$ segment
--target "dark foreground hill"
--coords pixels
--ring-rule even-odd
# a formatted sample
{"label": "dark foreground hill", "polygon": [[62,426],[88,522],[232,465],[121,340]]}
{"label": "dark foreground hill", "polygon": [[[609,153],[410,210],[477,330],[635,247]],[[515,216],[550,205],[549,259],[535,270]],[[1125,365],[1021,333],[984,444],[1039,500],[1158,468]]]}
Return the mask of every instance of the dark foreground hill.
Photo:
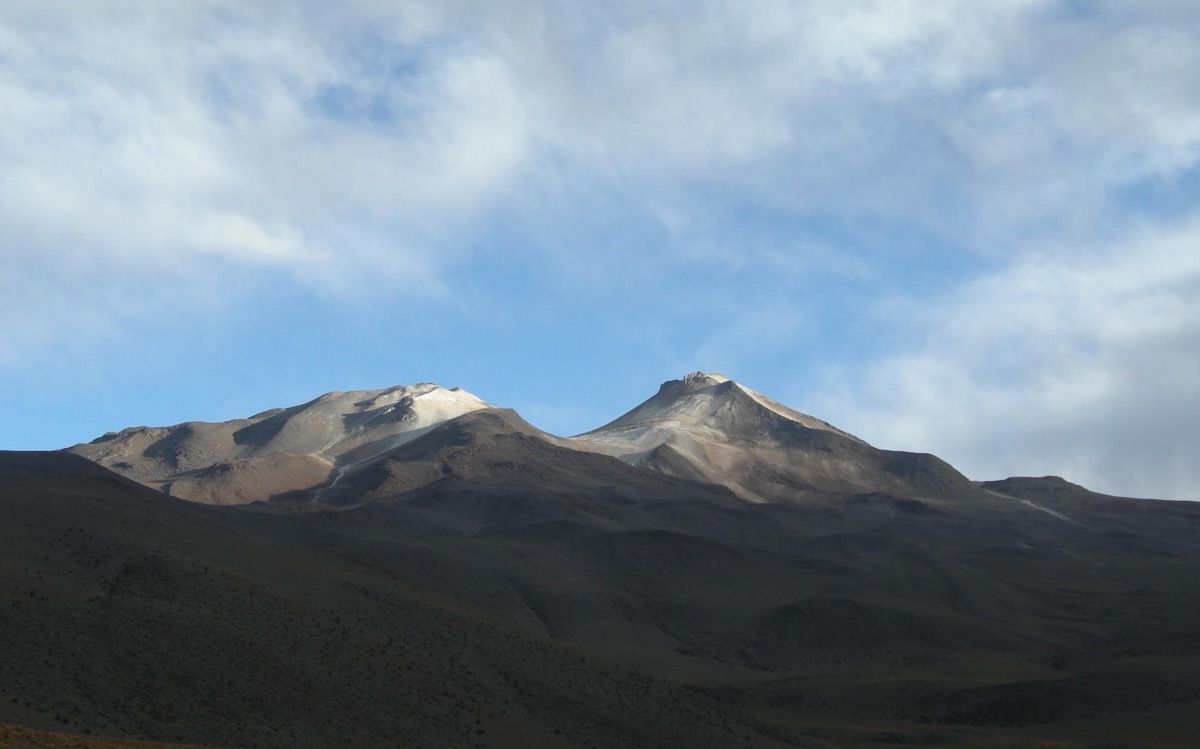
{"label": "dark foreground hill", "polygon": [[726,745],[730,736],[762,745],[778,745],[768,729],[739,709],[685,686],[623,668],[558,643],[448,594],[418,566],[398,563],[398,557],[435,548],[430,539],[389,542],[378,525],[340,518],[254,515],[192,505],[140,488],[71,454],[5,454],[0,459],[0,596],[0,720],[36,727],[222,746],[519,746]]}
{"label": "dark foreground hill", "polygon": [[414,437],[320,498],[302,492],[242,508],[201,506],[165,496],[68,453],[0,453],[0,722],[65,733],[231,747],[556,746],[931,746],[1192,747],[1200,722],[1200,506],[1107,498],[1045,479],[970,486],[932,497],[858,491],[801,504],[741,502],[726,490],[556,445],[495,411],[476,411]]}
{"label": "dark foreground hill", "polygon": [[20,726],[0,724],[0,747],[7,749],[201,749],[197,747],[171,743],[152,742],[94,737],[89,735],[69,734],[57,732],[39,731]]}

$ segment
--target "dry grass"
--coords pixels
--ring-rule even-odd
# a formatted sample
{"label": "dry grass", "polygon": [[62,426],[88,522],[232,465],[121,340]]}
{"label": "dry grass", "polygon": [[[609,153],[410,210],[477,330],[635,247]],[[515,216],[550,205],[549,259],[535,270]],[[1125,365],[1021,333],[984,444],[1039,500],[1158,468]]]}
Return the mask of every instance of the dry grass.
{"label": "dry grass", "polygon": [[0,749],[201,749],[195,745],[173,744],[103,738],[32,730],[24,727],[0,723]]}

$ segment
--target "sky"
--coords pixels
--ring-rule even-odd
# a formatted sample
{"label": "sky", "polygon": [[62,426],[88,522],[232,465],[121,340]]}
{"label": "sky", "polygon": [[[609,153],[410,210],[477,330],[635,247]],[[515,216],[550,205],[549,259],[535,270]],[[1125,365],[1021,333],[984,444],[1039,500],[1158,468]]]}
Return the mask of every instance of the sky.
{"label": "sky", "polygon": [[8,0],[0,12],[0,449],[57,449],[127,426],[231,419],[309,400],[320,393],[428,381],[460,386],[559,435],[599,427],[690,370],[715,371],[887,448],[935,452],[975,479],[1055,474],[1113,494],[1200,500],[1200,5],[1188,0],[1139,1],[621,2],[87,2]]}

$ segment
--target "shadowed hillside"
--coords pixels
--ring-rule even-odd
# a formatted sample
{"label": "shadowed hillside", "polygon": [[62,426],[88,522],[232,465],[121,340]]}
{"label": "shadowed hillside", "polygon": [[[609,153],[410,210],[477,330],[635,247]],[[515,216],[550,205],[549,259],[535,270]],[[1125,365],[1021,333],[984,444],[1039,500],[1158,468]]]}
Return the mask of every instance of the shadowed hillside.
{"label": "shadowed hillside", "polygon": [[775,743],[757,722],[691,689],[608,664],[475,608],[430,586],[419,569],[389,565],[370,539],[359,539],[336,518],[259,515],[209,509],[151,493],[70,454],[8,454],[0,458],[0,555],[3,638],[0,642],[0,716],[6,721],[46,729],[229,746],[549,746],[662,744],[684,736],[689,744],[718,746],[731,732],[764,746]]}
{"label": "shadowed hillside", "polygon": [[18,726],[0,724],[0,746],[4,749],[199,749],[197,746],[101,738],[88,735],[70,734],[37,731]]}
{"label": "shadowed hillside", "polygon": [[594,476],[576,475],[570,490],[554,483],[553,445],[518,443],[530,471],[506,483],[478,478],[491,475],[497,423],[477,420],[429,434],[454,477],[392,494],[385,479],[372,500],[342,511],[296,502],[250,508],[211,508],[164,497],[70,454],[0,454],[0,589],[4,637],[0,646],[0,720],[41,729],[218,746],[840,746],[1005,745],[1003,741],[1046,739],[1070,747],[1096,746],[1107,734],[1130,736],[1136,746],[1183,746],[1200,689],[1200,569],[1196,538],[1200,512],[1188,505],[1110,500],[1094,516],[1080,503],[1061,507],[1064,521],[1008,495],[933,501],[870,493],[808,507],[738,504],[706,487],[664,479],[635,491],[617,488],[641,471],[599,455]]}

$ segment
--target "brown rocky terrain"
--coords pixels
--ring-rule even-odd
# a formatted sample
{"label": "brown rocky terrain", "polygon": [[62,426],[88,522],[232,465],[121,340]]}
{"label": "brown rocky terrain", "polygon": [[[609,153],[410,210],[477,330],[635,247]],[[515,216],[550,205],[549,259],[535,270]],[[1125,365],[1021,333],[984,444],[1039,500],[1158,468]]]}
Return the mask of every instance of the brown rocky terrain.
{"label": "brown rocky terrain", "polygon": [[245,419],[217,423],[189,422],[169,427],[131,427],[73,447],[72,451],[133,479],[174,496],[210,504],[242,504],[269,499],[276,495],[336,481],[347,469],[418,436],[435,424],[489,405],[476,397],[457,388],[447,389],[424,383],[378,390],[329,393],[300,406],[270,410]]}
{"label": "brown rocky terrain", "polygon": [[880,450],[825,422],[789,408],[719,374],[694,373],[663,384],[654,396],[613,422],[575,438],[574,444],[669,474],[727,486],[748,501],[802,502],[859,491],[888,491],[911,495],[941,496],[963,490],[969,481],[950,466],[933,455]]}

